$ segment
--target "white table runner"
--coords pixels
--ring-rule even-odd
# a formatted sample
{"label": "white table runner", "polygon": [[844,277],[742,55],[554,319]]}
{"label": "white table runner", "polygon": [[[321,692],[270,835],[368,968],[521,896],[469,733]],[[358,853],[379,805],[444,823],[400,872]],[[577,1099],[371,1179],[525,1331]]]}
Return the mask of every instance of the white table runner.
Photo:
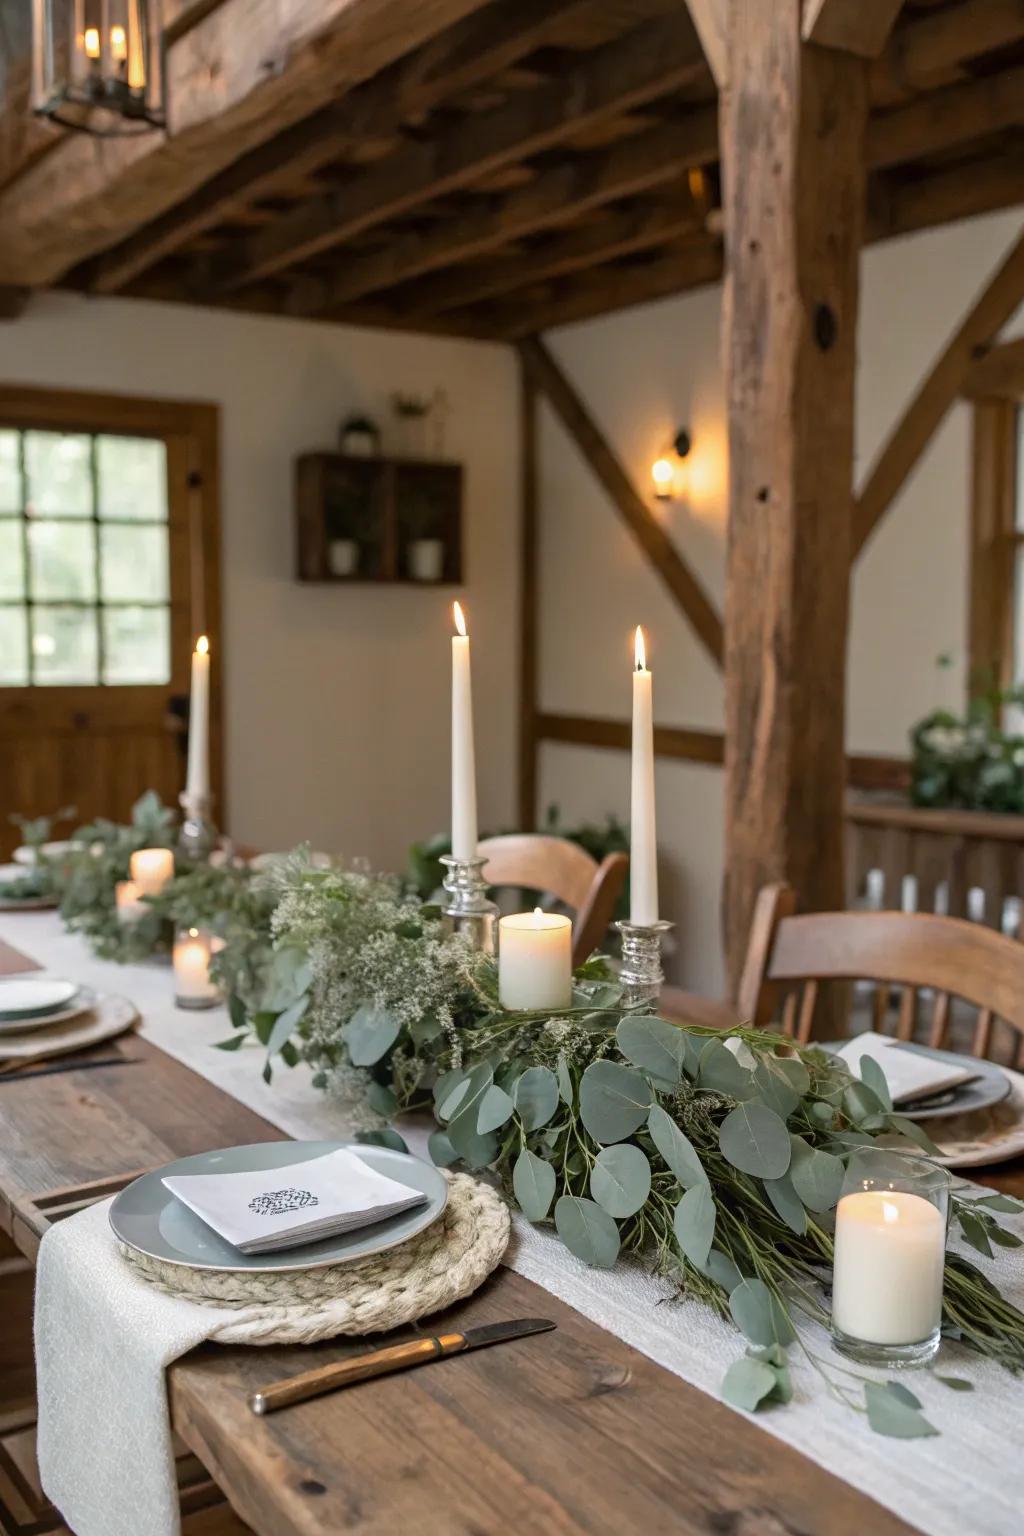
{"label": "white table runner", "polygon": [[[793,1348],[794,1401],[751,1417],[757,1424],[932,1536],[1019,1536],[1024,1504],[1024,1470],[1018,1442],[1024,1404],[1024,1383],[956,1345],[943,1346],[941,1371],[971,1379],[974,1393],[955,1393],[923,1371],[906,1378],[941,1436],[913,1441],[888,1440],[871,1432],[862,1416],[834,1400],[814,1367]],[[155,964],[123,967],[95,960],[80,939],[65,933],[53,912],[4,918],[0,936],[57,974],[130,996],[142,1014],[142,1035],[290,1135],[314,1139],[346,1136],[345,1113],[311,1086],[308,1069],[278,1067],[271,1087],[262,1082],[263,1048],[253,1047],[229,1054],[209,1048],[231,1032],[224,1008],[198,1014],[174,1009],[170,968]],[[716,1396],[727,1365],[744,1351],[740,1335],[701,1306],[690,1301],[660,1305],[669,1287],[625,1262],[612,1271],[592,1271],[568,1253],[554,1235],[518,1218],[507,1264],[686,1381]],[[1024,1250],[999,1251],[995,1260],[978,1263],[1018,1306],[1024,1306]],[[838,1376],[840,1363],[822,1330],[808,1326],[800,1332],[804,1344]],[[415,1151],[424,1150],[425,1132],[416,1126],[406,1134]],[[1015,1228],[1024,1236],[1024,1219]]]}

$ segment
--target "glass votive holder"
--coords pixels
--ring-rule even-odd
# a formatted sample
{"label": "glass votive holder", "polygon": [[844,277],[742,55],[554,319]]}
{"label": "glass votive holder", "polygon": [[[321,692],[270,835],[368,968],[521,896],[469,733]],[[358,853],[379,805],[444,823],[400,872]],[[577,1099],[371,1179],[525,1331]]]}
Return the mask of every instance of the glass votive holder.
{"label": "glass votive holder", "polygon": [[881,1148],[863,1148],[851,1155],[836,1212],[832,1309],[832,1339],[838,1352],[863,1364],[892,1368],[925,1365],[935,1357],[940,1343],[944,1267],[950,1186],[949,1172],[930,1161]]}
{"label": "glass votive holder", "polygon": [[115,883],[115,909],[118,922],[124,925],[134,924],[146,916],[151,909],[142,899],[144,892],[141,886],[134,880],[122,880]]}
{"label": "glass votive holder", "polygon": [[173,969],[176,1006],[191,1010],[207,1009],[216,1006],[221,1000],[219,988],[210,976],[210,962],[221,943],[210,930],[191,926],[177,929],[173,949]]}

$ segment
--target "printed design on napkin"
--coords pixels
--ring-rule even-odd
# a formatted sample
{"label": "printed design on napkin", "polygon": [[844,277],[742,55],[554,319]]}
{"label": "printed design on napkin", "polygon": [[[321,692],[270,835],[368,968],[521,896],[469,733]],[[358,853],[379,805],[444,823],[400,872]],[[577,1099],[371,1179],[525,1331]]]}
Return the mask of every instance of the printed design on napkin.
{"label": "printed design on napkin", "polygon": [[249,1208],[254,1214],[264,1216],[273,1216],[319,1204],[318,1198],[308,1190],[289,1188],[273,1191],[258,1195],[249,1202]]}

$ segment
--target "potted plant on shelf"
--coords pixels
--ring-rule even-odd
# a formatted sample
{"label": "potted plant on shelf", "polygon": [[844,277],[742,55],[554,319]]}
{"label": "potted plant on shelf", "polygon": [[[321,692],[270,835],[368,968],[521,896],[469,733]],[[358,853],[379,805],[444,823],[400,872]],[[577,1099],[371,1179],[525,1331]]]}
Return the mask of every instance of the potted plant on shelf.
{"label": "potted plant on shelf", "polygon": [[351,457],[369,458],[376,457],[380,450],[380,430],[373,420],[366,415],[354,414],[346,418],[341,425],[339,432],[339,441],[341,452]]}

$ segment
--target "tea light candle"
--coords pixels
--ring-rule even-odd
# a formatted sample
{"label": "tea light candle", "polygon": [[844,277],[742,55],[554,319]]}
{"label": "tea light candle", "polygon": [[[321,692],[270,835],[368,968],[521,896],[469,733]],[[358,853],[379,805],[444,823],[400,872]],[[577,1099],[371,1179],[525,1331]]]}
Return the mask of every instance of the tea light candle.
{"label": "tea light candle", "polygon": [[572,999],[572,925],[568,916],[544,912],[538,908],[534,912],[506,916],[499,921],[499,998],[502,1008],[512,1010],[568,1009]]}
{"label": "tea light candle", "polygon": [[875,1190],[853,1192],[840,1199],[836,1211],[832,1326],[851,1339],[882,1345],[906,1345],[926,1340],[940,1328],[945,1244],[945,1221],[940,1210],[927,1199],[906,1191]]}
{"label": "tea light candle", "polygon": [[213,944],[210,934],[200,929],[191,928],[181,931],[176,939],[173,950],[173,967],[176,1000],[179,1006],[190,1008],[210,1007],[219,1001],[218,990],[209,973]]}
{"label": "tea light candle", "polygon": [[115,900],[116,914],[119,921],[124,924],[135,922],[145,915],[148,909],[141,899],[144,892],[141,886],[134,880],[126,880],[115,883]]}
{"label": "tea light candle", "polygon": [[142,895],[159,895],[174,873],[174,856],[172,850],[165,848],[152,848],[137,851],[131,855],[130,864],[131,877]]}

